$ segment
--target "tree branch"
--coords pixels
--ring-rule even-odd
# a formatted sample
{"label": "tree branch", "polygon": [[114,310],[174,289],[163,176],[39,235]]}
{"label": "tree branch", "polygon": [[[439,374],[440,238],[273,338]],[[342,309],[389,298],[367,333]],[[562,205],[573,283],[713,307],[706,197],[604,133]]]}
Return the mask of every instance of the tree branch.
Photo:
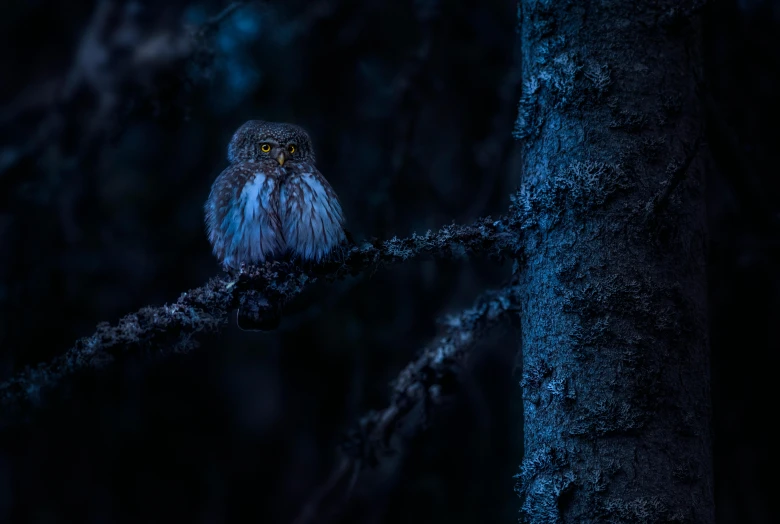
{"label": "tree branch", "polygon": [[375,270],[382,266],[419,258],[450,259],[485,254],[493,258],[516,255],[519,248],[517,233],[507,219],[493,221],[488,217],[465,226],[455,225],[445,226],[437,232],[384,241],[375,240],[346,249],[339,260],[307,268],[288,262],[272,262],[262,266],[252,266],[227,275],[213,278],[205,285],[182,294],[174,304],[157,307],[146,307],[124,317],[114,327],[105,322],[99,324],[94,334],[78,341],[74,347],[52,361],[27,370],[0,385],[0,403],[9,413],[24,414],[24,408],[39,404],[42,393],[77,372],[103,368],[121,357],[150,355],[157,356],[188,352],[197,347],[199,338],[222,331],[226,327],[230,313],[239,306],[245,307],[250,300],[261,323],[277,314],[285,304],[319,279],[330,281]]}
{"label": "tree branch", "polygon": [[[97,5],[87,26],[81,36],[69,69],[58,78],[39,86],[26,87],[17,100],[0,109],[0,123],[7,126],[26,116],[38,119],[35,130],[26,141],[0,147],[0,179],[24,159],[34,156],[42,149],[59,140],[69,124],[79,126],[80,141],[79,154],[119,131],[128,107],[155,96],[157,77],[177,73],[181,83],[194,83],[204,77],[214,58],[213,37],[222,23],[239,9],[252,2],[236,1],[198,27],[191,28],[179,23],[169,23],[168,27],[132,17],[123,2],[102,2]],[[94,103],[85,109],[77,94],[88,92],[94,97]],[[106,64],[104,57],[116,55],[129,57]],[[116,36],[132,34],[132,39]],[[115,30],[120,24],[125,30]]]}
{"label": "tree branch", "polygon": [[241,1],[235,1],[228,5],[219,13],[208,19],[206,23],[199,28],[198,35],[202,37],[211,32],[217,29],[222,22],[236,11],[245,5],[253,2]]}
{"label": "tree branch", "polygon": [[311,496],[293,524],[324,523],[334,519],[346,503],[361,471],[367,467],[375,467],[382,457],[392,453],[392,443],[401,439],[401,427],[404,434],[415,433],[423,429],[426,423],[426,416],[410,421],[413,409],[422,406],[426,413],[430,407],[439,403],[446,394],[447,383],[458,374],[463,362],[481,338],[491,329],[506,319],[509,313],[516,311],[516,281],[500,289],[488,291],[479,296],[472,307],[456,315],[444,318],[440,323],[444,331],[442,335],[424,349],[418,357],[401,371],[392,386],[393,393],[390,405],[381,411],[371,412],[361,419],[357,428],[343,447],[343,454],[329,477]]}

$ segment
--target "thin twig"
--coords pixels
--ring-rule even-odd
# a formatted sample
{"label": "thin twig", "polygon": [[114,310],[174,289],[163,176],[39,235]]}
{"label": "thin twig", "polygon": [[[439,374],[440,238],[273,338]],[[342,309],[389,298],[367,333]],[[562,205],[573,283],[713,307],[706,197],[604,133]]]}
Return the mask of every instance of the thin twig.
{"label": "thin twig", "polygon": [[357,462],[351,456],[342,456],[338,464],[334,469],[326,481],[314,492],[297,517],[293,524],[304,524],[315,522],[321,514],[325,499],[338,491],[338,487],[342,484],[345,478],[350,477],[350,480],[347,485],[342,494],[343,500],[338,501],[338,505],[345,503],[359,473],[359,468]]}
{"label": "thin twig", "polygon": [[198,29],[198,36],[202,37],[218,28],[221,23],[235,12],[235,11],[251,2],[243,1],[236,1],[228,5],[219,13],[211,17],[202,25]]}

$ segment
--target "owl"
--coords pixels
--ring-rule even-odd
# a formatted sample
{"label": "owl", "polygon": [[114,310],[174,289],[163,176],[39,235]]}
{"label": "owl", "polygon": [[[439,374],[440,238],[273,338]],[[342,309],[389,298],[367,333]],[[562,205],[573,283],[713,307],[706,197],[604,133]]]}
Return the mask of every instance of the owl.
{"label": "owl", "polygon": [[345,240],[343,212],[336,193],[316,167],[314,151],[308,134],[297,125],[250,120],[237,129],[229,143],[227,157],[230,164],[215,180],[205,206],[207,233],[215,255],[226,268],[238,268],[243,263],[261,263],[289,256],[301,260],[318,262],[328,257],[336,246]]}

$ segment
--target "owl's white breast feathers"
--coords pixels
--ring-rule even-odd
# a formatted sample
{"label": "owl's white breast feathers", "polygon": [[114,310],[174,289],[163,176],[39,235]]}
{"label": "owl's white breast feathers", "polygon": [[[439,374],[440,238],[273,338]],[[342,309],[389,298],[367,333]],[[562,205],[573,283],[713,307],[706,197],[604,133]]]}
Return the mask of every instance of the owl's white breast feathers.
{"label": "owl's white breast feathers", "polygon": [[301,164],[284,168],[240,162],[230,166],[216,179],[205,207],[208,234],[216,255],[226,266],[237,268],[243,263],[260,263],[282,257],[286,252],[300,259],[319,261],[328,256],[338,244],[345,240],[342,209],[335,192],[313,165]]}
{"label": "owl's white breast feathers", "polygon": [[206,206],[206,218],[208,233],[216,255],[226,266],[237,267],[242,263],[260,263],[281,255],[285,250],[284,242],[281,234],[278,210],[278,183],[275,176],[268,176],[243,163],[229,167],[216,180]]}
{"label": "owl's white breast feathers", "polygon": [[284,249],[284,243],[275,224],[278,220],[278,213],[275,195],[277,187],[277,182],[274,177],[267,176],[260,172],[256,172],[253,179],[246,183],[239,197],[239,205],[235,211],[239,214],[243,213],[243,217],[237,217],[239,225],[238,234],[233,237],[236,251],[243,252],[249,260],[263,262],[267,258],[271,258],[282,253]]}
{"label": "owl's white breast feathers", "polygon": [[263,174],[259,172],[254,174],[254,179],[247,183],[243,188],[240,197],[240,202],[244,212],[245,223],[260,222],[267,219],[268,210],[272,209],[271,196],[276,186],[276,182],[273,178],[267,177]]}
{"label": "owl's white breast feathers", "polygon": [[284,236],[288,250],[296,257],[318,261],[328,255],[345,237],[343,229],[344,220],[342,210],[336,194],[321,174],[308,171],[302,171],[291,174],[282,187],[280,194],[280,207]]}

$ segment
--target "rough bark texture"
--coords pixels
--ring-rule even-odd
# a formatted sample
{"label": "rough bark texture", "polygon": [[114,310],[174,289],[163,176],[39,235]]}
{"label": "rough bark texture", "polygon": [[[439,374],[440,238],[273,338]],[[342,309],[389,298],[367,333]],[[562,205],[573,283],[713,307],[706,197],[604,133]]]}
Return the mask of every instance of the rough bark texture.
{"label": "rough bark texture", "polygon": [[525,229],[526,255],[519,290],[523,324],[525,456],[518,479],[523,523],[710,523],[714,522],[709,424],[710,420],[709,371],[706,309],[704,191],[702,170],[698,166],[707,149],[701,145],[702,124],[698,87],[701,65],[697,6],[672,0],[654,2],[525,0],[520,3],[524,88],[515,135],[525,142],[523,188],[513,201]]}

